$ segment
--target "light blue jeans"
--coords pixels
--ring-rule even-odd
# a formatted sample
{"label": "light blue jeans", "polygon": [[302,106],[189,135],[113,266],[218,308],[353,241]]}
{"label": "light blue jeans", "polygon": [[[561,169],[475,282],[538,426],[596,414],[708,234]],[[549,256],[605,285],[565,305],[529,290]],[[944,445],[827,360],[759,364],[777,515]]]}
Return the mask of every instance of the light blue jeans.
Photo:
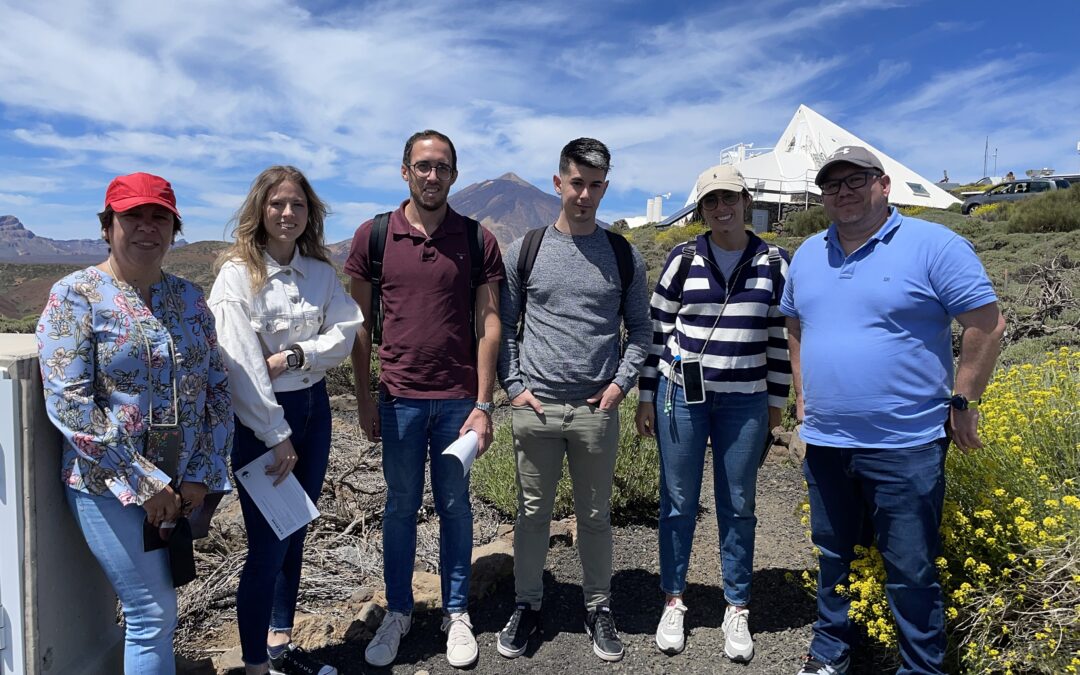
{"label": "light blue jeans", "polygon": [[676,389],[672,410],[666,413],[664,402],[670,381],[663,376],[658,386],[656,434],[661,462],[659,540],[662,591],[680,596],[684,591],[696,524],[707,441],[712,442],[715,507],[719,529],[724,595],[729,604],[741,606],[749,605],[753,562],[756,522],[755,509],[756,478],[768,431],[768,398],[766,392],[751,394],[706,392],[706,400],[700,404],[686,405],[681,386]]}
{"label": "light blue jeans", "polygon": [[177,623],[177,601],[165,548],[144,553],[143,524],[146,514],[140,506],[124,506],[113,496],[96,496],[65,487],[69,505],[92,552],[99,562],[121,602],[125,619],[124,675],[173,675],[175,671],[173,636]]}
{"label": "light blue jeans", "polygon": [[446,612],[467,611],[473,538],[473,517],[469,495],[469,480],[457,458],[441,455],[444,450],[459,437],[459,431],[474,408],[475,399],[417,399],[396,397],[380,391],[380,415],[383,450],[383,471],[387,486],[386,506],[383,519],[384,579],[389,610],[409,614],[413,608],[412,578],[415,560],[417,529],[417,515],[423,500],[425,467],[430,456],[432,494],[440,525],[440,570],[443,607]]}

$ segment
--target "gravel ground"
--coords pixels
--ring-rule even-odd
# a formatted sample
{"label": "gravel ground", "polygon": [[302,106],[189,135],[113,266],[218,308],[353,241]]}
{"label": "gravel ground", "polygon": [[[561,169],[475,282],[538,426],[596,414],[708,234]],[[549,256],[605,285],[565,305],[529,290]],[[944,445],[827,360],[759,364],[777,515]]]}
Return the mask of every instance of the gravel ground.
{"label": "gravel ground", "polygon": [[[658,652],[653,637],[663,598],[660,591],[656,528],[651,526],[615,527],[613,595],[612,606],[627,652],[620,663],[606,664],[594,655],[582,625],[584,616],[580,564],[576,546],[557,546],[550,550],[546,574],[543,637],[534,641],[526,655],[513,661],[502,658],[494,648],[496,636],[513,609],[513,580],[502,581],[497,592],[472,606],[471,615],[481,650],[479,662],[468,671],[478,673],[576,673],[604,669],[614,672],[647,673],[795,673],[809,642],[814,614],[813,601],[797,582],[801,572],[812,564],[811,550],[799,521],[798,508],[804,491],[799,467],[785,457],[777,456],[764,465],[758,481],[758,522],[751,628],[755,638],[756,655],[749,665],[734,664],[724,657],[721,626],[725,604],[720,585],[718,539],[710,480],[706,480],[686,594],[688,643],[684,653],[670,657]],[[362,663],[362,644],[326,648],[318,654],[343,672],[442,673],[456,672],[445,661],[438,614],[416,615],[412,630],[404,640],[396,663],[388,669],[373,669]],[[866,665],[855,672],[882,672]]]}
{"label": "gravel ground", "polygon": [[[755,639],[755,657],[746,665],[732,663],[723,656],[722,622],[725,605],[721,587],[717,526],[713,509],[712,466],[707,462],[686,598],[687,649],[677,656],[662,655],[653,643],[663,599],[660,589],[656,524],[614,527],[612,608],[627,651],[621,663],[607,664],[595,656],[583,627],[584,614],[580,563],[576,546],[556,545],[550,550],[546,567],[543,634],[522,658],[507,661],[495,651],[496,636],[513,610],[513,578],[503,579],[492,594],[473,604],[470,611],[480,648],[480,659],[467,673],[577,673],[605,669],[612,672],[647,673],[795,673],[808,646],[815,613],[813,600],[802,587],[800,573],[813,565],[811,546],[800,522],[799,507],[805,493],[801,471],[783,447],[776,447],[760,471],[757,489],[757,533],[750,626]],[[334,643],[313,652],[316,657],[337,667],[342,674],[386,672],[403,674],[456,672],[444,659],[445,642],[438,613],[418,613],[393,667],[375,669],[362,662],[366,638]],[[430,511],[428,494],[419,533],[418,567],[437,572],[437,518]],[[857,650],[852,673],[878,673],[896,670],[888,655],[866,648]],[[335,413],[335,447],[355,449],[358,442],[351,413]],[[351,477],[365,487],[382,482],[376,453],[362,449],[362,470]],[[495,512],[481,504],[475,504],[478,545],[494,537]],[[204,633],[201,646],[227,648],[236,643],[230,615],[218,632],[222,641],[209,645]],[[341,579],[341,591],[346,598],[353,585],[382,586],[379,578],[356,579],[350,585],[348,574]],[[366,544],[377,554],[378,525],[369,530]],[[308,601],[306,609],[322,613],[321,603]],[[380,495],[369,495],[379,503],[372,516],[382,513]],[[342,607],[328,605],[326,612],[340,611]]]}

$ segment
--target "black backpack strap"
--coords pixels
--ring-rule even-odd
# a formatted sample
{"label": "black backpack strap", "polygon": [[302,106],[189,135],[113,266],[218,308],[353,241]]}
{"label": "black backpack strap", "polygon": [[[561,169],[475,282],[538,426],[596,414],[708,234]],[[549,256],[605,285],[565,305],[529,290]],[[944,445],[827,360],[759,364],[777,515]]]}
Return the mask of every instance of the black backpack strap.
{"label": "black backpack strap", "polygon": [[679,265],[669,287],[670,288],[677,288],[678,292],[677,296],[681,304],[684,286],[692,265],[693,260],[696,254],[696,238],[683,243]]}
{"label": "black backpack strap", "polygon": [[517,264],[517,271],[519,290],[519,303],[518,342],[523,339],[525,309],[527,301],[527,291],[528,281],[544,236],[547,230],[547,226],[530,230],[525,234],[519,253]]}
{"label": "black backpack strap", "polygon": [[390,216],[390,211],[375,216],[369,238],[368,257],[372,288],[370,310],[372,319],[371,328],[371,344],[380,346],[382,338],[382,324],[383,316],[381,298],[383,259]]}
{"label": "black backpack strap", "polygon": [[470,279],[471,287],[474,291],[482,284],[484,265],[484,235],[483,230],[479,222],[468,217],[464,217],[468,239],[470,262]]}
{"label": "black backpack strap", "polygon": [[778,305],[783,295],[785,281],[782,272],[782,258],[779,247],[771,244],[768,247],[768,256],[773,286],[774,303]]}
{"label": "black backpack strap", "polygon": [[484,232],[479,222],[471,218],[463,217],[465,222],[470,261],[470,312],[469,317],[474,349],[478,347],[476,324],[476,291],[482,284],[484,265]]}
{"label": "black backpack strap", "polygon": [[619,312],[620,316],[624,315],[625,303],[634,275],[634,264],[632,247],[625,237],[609,230],[605,229],[609,241],[615,254],[621,285],[621,291]]}

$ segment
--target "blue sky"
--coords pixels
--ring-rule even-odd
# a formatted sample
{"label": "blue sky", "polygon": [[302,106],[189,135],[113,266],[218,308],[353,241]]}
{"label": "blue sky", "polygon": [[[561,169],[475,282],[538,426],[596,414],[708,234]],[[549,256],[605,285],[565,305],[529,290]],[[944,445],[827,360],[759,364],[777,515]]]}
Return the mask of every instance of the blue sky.
{"label": "blue sky", "polygon": [[1046,166],[1062,172],[1080,172],[1080,56],[1076,45],[1080,3],[832,1],[814,4],[781,0],[737,2],[353,2],[258,0],[165,2],[52,0],[37,3],[0,1],[0,214],[15,214],[37,234],[57,238],[95,237],[105,186],[117,174],[143,170],[166,176],[176,188],[188,240],[220,239],[254,176],[271,163],[291,163],[303,169],[335,212],[328,224],[328,241],[347,239],[361,221],[398,203],[407,193],[398,171],[403,143],[412,131],[432,126],[451,135],[459,149],[459,188],[512,170],[548,192],[561,145],[576,136],[595,136],[612,147],[614,168],[600,216],[608,220],[644,213],[647,197],[668,192],[681,204],[698,172],[718,161],[720,149],[742,141],[770,148],[800,104],[806,104],[929,178],[974,179],[982,175],[984,141],[998,151],[998,174]]}

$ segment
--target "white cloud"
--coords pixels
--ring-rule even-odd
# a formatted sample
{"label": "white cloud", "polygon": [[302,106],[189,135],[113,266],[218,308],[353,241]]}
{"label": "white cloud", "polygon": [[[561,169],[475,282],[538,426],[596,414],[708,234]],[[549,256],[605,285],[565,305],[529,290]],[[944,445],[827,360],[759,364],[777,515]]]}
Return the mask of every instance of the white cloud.
{"label": "white cloud", "polygon": [[[911,165],[938,176],[946,157],[981,156],[982,138],[990,131],[1002,151],[1064,162],[1062,111],[1077,110],[1078,77],[1033,78],[1038,55],[972,56],[926,70],[902,49],[850,30],[851,23],[870,16],[869,26],[904,10],[905,3],[876,0],[839,0],[807,6],[788,0],[670,8],[643,19],[644,4],[626,1],[596,6],[552,0],[495,8],[477,0],[458,0],[435,7],[417,1],[300,5],[284,0],[144,4],[135,0],[61,0],[32,4],[0,0],[5,34],[0,50],[0,151],[30,156],[22,166],[0,172],[0,189],[8,198],[80,201],[75,213],[91,217],[111,176],[137,170],[157,172],[174,183],[190,233],[213,233],[218,239],[256,174],[271,163],[292,163],[302,169],[336,210],[327,230],[342,239],[361,221],[407,195],[398,171],[402,146],[410,132],[431,126],[449,134],[459,147],[459,187],[512,170],[548,192],[560,149],[572,137],[591,134],[610,144],[615,168],[607,203],[635,206],[649,195],[672,191],[678,200],[702,168],[716,161],[722,147],[741,141],[772,144],[800,102],[807,103]],[[965,37],[965,25],[935,14],[924,33]],[[62,225],[73,220],[45,203],[25,204],[44,220]],[[964,168],[949,159],[950,175]]]}

